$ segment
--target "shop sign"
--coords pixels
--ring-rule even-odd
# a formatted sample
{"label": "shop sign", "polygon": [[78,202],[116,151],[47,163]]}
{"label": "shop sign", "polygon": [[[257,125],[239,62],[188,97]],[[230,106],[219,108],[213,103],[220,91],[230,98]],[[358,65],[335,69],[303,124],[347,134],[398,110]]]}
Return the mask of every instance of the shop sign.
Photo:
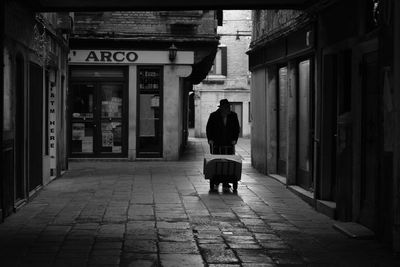
{"label": "shop sign", "polygon": [[[171,60],[169,58],[169,50],[159,51],[149,51],[139,50],[135,51],[129,50],[94,50],[71,50],[69,54],[69,64],[172,64]],[[194,51],[178,51],[176,57],[176,58],[173,62],[173,64],[187,64],[189,65],[194,64]]]}
{"label": "shop sign", "polygon": [[129,62],[131,63],[136,61],[138,57],[137,53],[136,53],[132,51],[96,51],[92,50],[91,52],[90,50],[85,60],[85,62],[93,62],[91,63],[100,62]]}
{"label": "shop sign", "polygon": [[49,145],[50,167],[51,171],[54,175],[56,167],[56,88],[52,83],[50,86],[49,99],[48,108],[49,108],[48,112],[49,116]]}

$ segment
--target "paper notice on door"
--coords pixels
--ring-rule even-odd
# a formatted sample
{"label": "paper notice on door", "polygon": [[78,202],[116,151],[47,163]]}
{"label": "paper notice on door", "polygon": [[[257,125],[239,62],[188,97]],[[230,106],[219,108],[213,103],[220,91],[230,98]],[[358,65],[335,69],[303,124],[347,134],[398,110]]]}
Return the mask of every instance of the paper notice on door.
{"label": "paper notice on door", "polygon": [[82,141],[82,152],[85,153],[92,153],[93,151],[93,138],[91,137],[84,137]]}
{"label": "paper notice on door", "polygon": [[121,153],[122,149],[121,151],[121,146],[113,146],[112,148],[112,152],[115,153]]}
{"label": "paper notice on door", "polygon": [[110,131],[103,131],[102,134],[102,146],[105,147],[112,147],[113,145],[113,133]]}

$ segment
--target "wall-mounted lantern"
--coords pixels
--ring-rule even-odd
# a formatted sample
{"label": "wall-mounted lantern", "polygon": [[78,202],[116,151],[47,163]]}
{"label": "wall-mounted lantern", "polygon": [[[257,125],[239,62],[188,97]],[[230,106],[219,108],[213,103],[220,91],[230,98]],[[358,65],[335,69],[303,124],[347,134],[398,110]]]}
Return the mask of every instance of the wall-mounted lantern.
{"label": "wall-mounted lantern", "polygon": [[171,62],[175,61],[177,53],[177,49],[178,50],[176,46],[173,44],[169,47],[168,51],[169,49],[169,59]]}

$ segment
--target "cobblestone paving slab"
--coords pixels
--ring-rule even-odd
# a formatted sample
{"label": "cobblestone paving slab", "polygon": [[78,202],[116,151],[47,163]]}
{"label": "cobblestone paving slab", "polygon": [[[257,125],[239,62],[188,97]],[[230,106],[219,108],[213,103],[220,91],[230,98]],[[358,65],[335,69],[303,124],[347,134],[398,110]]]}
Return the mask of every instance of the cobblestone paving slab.
{"label": "cobblestone paving slab", "polygon": [[[388,247],[374,240],[353,240],[333,229],[334,221],[317,212],[275,180],[257,172],[244,160],[242,180],[237,193],[227,192],[208,193],[209,185],[202,175],[202,159],[207,146],[204,139],[191,139],[189,144],[197,152],[184,155],[185,162],[103,162],[87,161],[70,163],[70,169],[64,176],[53,181],[16,213],[6,219],[0,226],[0,266],[137,266],[141,267],[166,266],[250,267],[291,266],[400,266],[400,260],[392,255]],[[241,149],[237,149],[244,159],[249,158],[248,143],[240,140]]]}

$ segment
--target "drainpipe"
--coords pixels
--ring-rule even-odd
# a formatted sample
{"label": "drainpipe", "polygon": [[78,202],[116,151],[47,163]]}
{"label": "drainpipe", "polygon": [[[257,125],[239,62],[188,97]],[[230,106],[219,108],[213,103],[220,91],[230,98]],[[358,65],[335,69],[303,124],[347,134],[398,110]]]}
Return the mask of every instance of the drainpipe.
{"label": "drainpipe", "polygon": [[400,70],[400,1],[393,1],[394,8],[393,13],[393,37],[394,41],[393,50],[393,56],[394,60],[393,65],[393,85],[394,95],[393,99],[394,103],[394,126],[395,130],[394,132],[395,136],[394,141],[393,183],[393,231],[393,248],[395,252],[400,253],[400,74],[399,76]]}

